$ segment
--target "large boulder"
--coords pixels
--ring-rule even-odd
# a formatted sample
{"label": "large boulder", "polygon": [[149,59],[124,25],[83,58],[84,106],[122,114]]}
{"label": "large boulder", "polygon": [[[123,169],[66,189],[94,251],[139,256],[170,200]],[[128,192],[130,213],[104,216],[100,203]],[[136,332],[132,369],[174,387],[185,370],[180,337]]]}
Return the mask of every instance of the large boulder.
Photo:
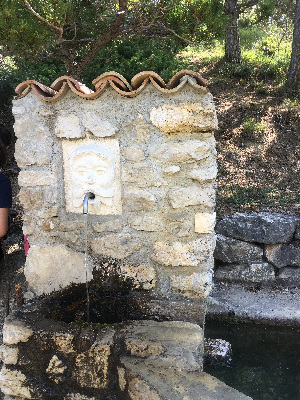
{"label": "large boulder", "polygon": [[295,246],[291,244],[292,245],[281,244],[278,245],[267,245],[266,247],[265,254],[269,262],[276,266],[276,267],[280,268],[288,266],[300,266],[300,247]]}
{"label": "large boulder", "polygon": [[275,278],[275,274],[273,266],[268,263],[262,262],[260,263],[254,263],[249,265],[245,265],[225,264],[218,267],[214,274],[214,277],[219,280],[225,280],[241,282],[258,282],[274,280]]}
{"label": "large boulder", "polygon": [[263,249],[257,245],[239,240],[227,237],[219,234],[217,235],[216,246],[214,254],[215,259],[228,263],[240,263],[245,264],[253,262],[257,262],[262,261],[263,253]]}
{"label": "large boulder", "polygon": [[300,223],[300,217],[281,214],[274,214],[263,212],[261,213],[254,213],[250,214],[242,213],[237,213],[230,217],[225,218],[218,223],[216,227],[216,232],[223,235],[246,241],[270,244],[281,243],[288,243],[293,239],[297,225]]}
{"label": "large boulder", "polygon": [[295,233],[295,238],[296,240],[300,240],[300,226],[298,226]]}

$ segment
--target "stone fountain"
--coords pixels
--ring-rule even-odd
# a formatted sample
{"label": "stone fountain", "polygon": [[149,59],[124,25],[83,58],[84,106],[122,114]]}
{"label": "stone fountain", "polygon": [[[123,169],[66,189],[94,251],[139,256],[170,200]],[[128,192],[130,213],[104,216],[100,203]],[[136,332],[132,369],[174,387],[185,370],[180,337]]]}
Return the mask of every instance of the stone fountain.
{"label": "stone fountain", "polygon": [[[69,77],[60,77],[48,88],[35,81],[22,82],[16,89],[18,96],[13,105],[17,140],[15,156],[19,166],[20,202],[24,210],[24,234],[29,237],[30,248],[24,267],[31,301],[7,317],[3,331],[2,359],[4,363],[0,377],[0,386],[7,399],[88,399],[197,399],[201,392],[201,399],[244,399],[249,398],[202,372],[203,330],[207,296],[211,290],[214,246],[216,155],[214,132],[218,125],[213,99],[203,78],[193,71],[180,71],[166,84],[155,72],[141,72],[129,82],[115,72],[105,73],[94,80],[95,91]],[[88,216],[82,213],[83,198],[90,191],[96,196],[88,201]],[[90,323],[86,322],[86,284],[90,295]]]}

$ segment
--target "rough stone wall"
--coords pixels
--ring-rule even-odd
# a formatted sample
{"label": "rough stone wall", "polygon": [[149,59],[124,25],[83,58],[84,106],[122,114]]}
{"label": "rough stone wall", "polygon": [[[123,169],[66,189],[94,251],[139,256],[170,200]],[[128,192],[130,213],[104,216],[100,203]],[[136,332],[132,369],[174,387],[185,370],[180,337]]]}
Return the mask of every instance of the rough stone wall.
{"label": "rough stone wall", "polygon": [[7,399],[36,399],[41,400],[54,399],[59,400],[134,399],[143,398],[134,388],[127,364],[131,362],[145,364],[151,369],[167,368],[176,371],[202,371],[203,345],[203,330],[198,325],[179,321],[133,321],[115,326],[98,326],[82,328],[77,324],[67,324],[44,319],[42,314],[37,312],[35,308],[32,312],[29,306],[24,313],[12,314],[6,319],[3,331],[3,344],[0,348],[0,356],[4,364],[0,372],[0,387]]}
{"label": "rough stone wall", "polygon": [[[19,198],[24,210],[24,234],[28,236],[31,247],[26,262],[25,273],[30,289],[37,295],[51,292],[72,283],[84,282],[86,277],[84,261],[84,238],[86,233],[89,251],[88,279],[92,279],[92,271],[96,264],[95,260],[111,258],[118,260],[123,276],[131,278],[136,289],[144,289],[163,297],[174,298],[202,298],[207,296],[211,288],[214,246],[215,202],[216,152],[213,132],[218,127],[212,94],[188,84],[175,93],[164,93],[149,85],[136,98],[124,98],[111,88],[106,90],[97,100],[86,100],[69,92],[57,102],[48,103],[41,100],[32,92],[20,99],[14,101],[13,108],[15,119],[14,129],[18,139],[16,145],[16,159],[21,170],[19,176],[20,193]],[[114,142],[113,161],[120,174],[114,187],[120,202],[111,212],[108,199],[105,212],[94,209],[92,204],[86,230],[84,217],[80,212],[67,206],[68,201],[72,203],[73,182],[66,166],[69,155],[74,146],[89,146],[90,143],[109,148]]]}
{"label": "rough stone wall", "polygon": [[214,254],[216,261],[215,279],[225,281],[237,282],[262,283],[276,285],[277,283],[292,282],[299,282],[300,278],[300,217],[280,214],[264,213],[257,213],[247,214],[237,213],[220,221],[216,226],[217,237],[216,246]]}

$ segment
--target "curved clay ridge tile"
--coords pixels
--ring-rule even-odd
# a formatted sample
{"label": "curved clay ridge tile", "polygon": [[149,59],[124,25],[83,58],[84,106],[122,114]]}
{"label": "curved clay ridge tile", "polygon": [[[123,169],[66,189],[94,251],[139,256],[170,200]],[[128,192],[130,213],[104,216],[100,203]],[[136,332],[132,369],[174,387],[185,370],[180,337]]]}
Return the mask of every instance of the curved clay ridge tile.
{"label": "curved clay ridge tile", "polygon": [[132,87],[131,86],[125,78],[120,74],[115,71],[111,71],[104,73],[99,76],[92,81],[92,84],[95,86],[96,90],[106,81],[112,82],[116,82],[120,87],[120,89],[124,89],[124,91],[132,91]]}
{"label": "curved clay ridge tile", "polygon": [[[60,93],[59,97],[63,95],[67,89],[68,87],[77,95],[84,98],[91,99],[95,98],[95,94],[96,95],[94,91],[90,89],[85,85],[73,78],[69,76],[62,76],[57,79],[51,84],[51,88],[54,89]],[[63,91],[64,93],[61,92]]]}
{"label": "curved clay ridge tile", "polygon": [[138,89],[145,81],[146,80],[154,82],[161,88],[163,88],[166,86],[164,80],[156,73],[152,71],[144,71],[137,74],[133,77],[131,81],[131,85],[134,89]]}
{"label": "curved clay ridge tile", "polygon": [[18,99],[23,97],[29,93],[30,89],[32,89],[38,97],[45,99],[46,98],[51,98],[57,94],[58,93],[54,90],[34,80],[28,80],[21,83],[16,87],[15,91],[18,95]]}
{"label": "curved clay ridge tile", "polygon": [[166,86],[166,89],[173,89],[180,85],[181,81],[184,76],[189,76],[195,79],[198,86],[205,87],[207,86],[207,81],[198,73],[194,71],[190,70],[182,70],[178,72],[170,79],[170,80]]}
{"label": "curved clay ridge tile", "polygon": [[148,84],[152,83],[155,88],[164,93],[171,93],[176,92],[188,83],[197,89],[208,93],[206,80],[200,74],[190,70],[182,70],[174,75],[166,85],[164,81],[158,74],[152,71],[144,71],[137,74],[131,79],[131,84],[120,74],[114,71],[107,72],[99,76],[92,82],[95,87],[95,92],[80,82],[73,78],[68,76],[63,76],[57,79],[52,83],[50,88],[36,81],[32,80],[25,81],[19,84],[15,90],[19,98],[26,96],[29,92],[32,89],[37,96],[41,99],[48,102],[55,102],[65,94],[69,89],[74,93],[79,96],[86,99],[94,99],[100,96],[108,87],[112,87],[115,91],[121,95],[129,98],[134,97],[141,93]]}

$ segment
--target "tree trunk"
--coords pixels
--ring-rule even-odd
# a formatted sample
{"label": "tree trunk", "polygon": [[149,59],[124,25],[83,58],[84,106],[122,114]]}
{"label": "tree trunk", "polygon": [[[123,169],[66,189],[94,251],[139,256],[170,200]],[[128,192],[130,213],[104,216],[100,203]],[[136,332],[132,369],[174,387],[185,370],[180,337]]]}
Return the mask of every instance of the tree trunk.
{"label": "tree trunk", "polygon": [[238,22],[238,18],[234,15],[234,17],[233,15],[229,24],[226,28],[225,45],[225,57],[228,61],[238,63],[242,62],[241,61],[241,52],[239,34]]}
{"label": "tree trunk", "polygon": [[292,51],[290,63],[287,78],[287,89],[288,93],[292,94],[297,92],[298,86],[300,82],[300,0],[296,0],[296,4],[294,22],[293,40],[292,47]]}
{"label": "tree trunk", "polygon": [[240,10],[238,6],[238,0],[226,0],[224,6],[224,12],[230,16],[230,21],[226,29],[225,42],[225,57],[228,61],[232,62],[241,63],[241,52],[239,34],[239,26],[238,28]]}

